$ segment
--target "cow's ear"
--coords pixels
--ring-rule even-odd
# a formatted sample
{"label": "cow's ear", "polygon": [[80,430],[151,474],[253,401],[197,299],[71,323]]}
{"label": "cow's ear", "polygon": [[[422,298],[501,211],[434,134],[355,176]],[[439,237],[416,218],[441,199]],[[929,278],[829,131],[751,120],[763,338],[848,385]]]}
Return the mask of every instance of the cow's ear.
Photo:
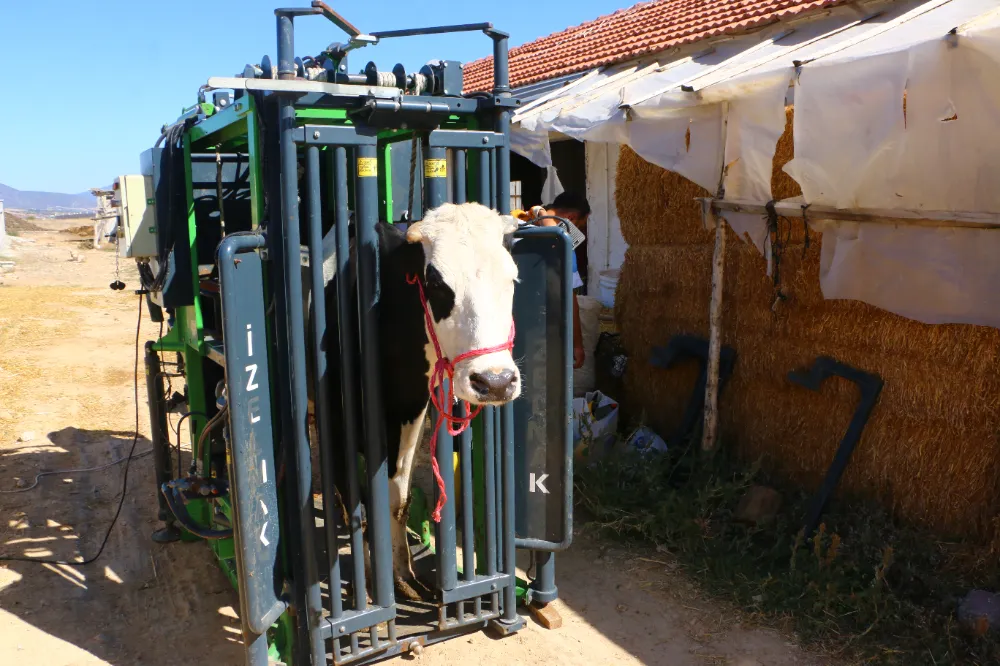
{"label": "cow's ear", "polygon": [[406,230],[406,240],[410,243],[420,243],[423,239],[423,234],[419,223],[414,223]]}

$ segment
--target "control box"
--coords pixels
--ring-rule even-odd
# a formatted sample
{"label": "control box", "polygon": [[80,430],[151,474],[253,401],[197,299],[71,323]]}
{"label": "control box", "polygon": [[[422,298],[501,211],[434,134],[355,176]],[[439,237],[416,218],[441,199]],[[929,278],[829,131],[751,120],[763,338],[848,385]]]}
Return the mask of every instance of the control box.
{"label": "control box", "polygon": [[120,210],[119,232],[122,240],[121,251],[126,258],[145,258],[158,256],[157,232],[152,177],[140,175],[121,175],[114,180],[114,199]]}

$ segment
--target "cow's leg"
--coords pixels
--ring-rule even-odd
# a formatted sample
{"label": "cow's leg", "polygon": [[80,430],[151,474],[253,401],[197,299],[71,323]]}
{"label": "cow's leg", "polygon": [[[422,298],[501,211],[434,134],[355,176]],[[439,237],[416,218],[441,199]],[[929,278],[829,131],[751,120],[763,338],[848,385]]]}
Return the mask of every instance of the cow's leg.
{"label": "cow's leg", "polygon": [[422,596],[413,588],[416,578],[412,570],[407,534],[407,526],[414,457],[421,440],[426,411],[426,407],[414,421],[404,424],[401,429],[398,454],[395,474],[390,481],[389,487],[390,493],[391,532],[393,555],[393,573],[396,586],[401,593],[413,600],[420,600]]}
{"label": "cow's leg", "polygon": [[100,233],[103,227],[103,220],[95,223],[94,228],[94,238],[93,243],[94,249],[99,249],[100,245],[99,238],[100,240]]}

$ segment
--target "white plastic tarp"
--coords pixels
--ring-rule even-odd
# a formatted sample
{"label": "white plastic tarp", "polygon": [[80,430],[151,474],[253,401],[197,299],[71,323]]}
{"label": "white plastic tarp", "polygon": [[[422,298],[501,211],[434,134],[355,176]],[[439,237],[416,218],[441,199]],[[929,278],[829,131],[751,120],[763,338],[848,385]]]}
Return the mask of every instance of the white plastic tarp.
{"label": "white plastic tarp", "polygon": [[[1000,212],[1000,47],[1000,21],[995,0],[953,0],[917,6],[894,28],[805,65],[796,82],[795,159],[784,168],[802,185],[805,200],[811,203],[838,207],[943,211]],[[993,258],[1000,255],[1000,230],[898,228],[841,223],[825,225],[820,279],[825,298],[854,298],[924,323],[969,323],[1000,326],[1000,300],[995,294],[1000,273]]]}
{"label": "white plastic tarp", "polygon": [[[801,184],[806,202],[843,208],[1000,212],[1000,39],[1000,11],[997,0],[917,0],[884,4],[876,16],[864,16],[845,6],[824,16],[717,43],[710,53],[616,69],[523,115],[522,128],[540,134],[552,130],[583,140],[625,143],[650,162],[681,174],[714,193],[722,168],[726,164],[725,198],[761,202],[769,200],[773,150],[783,130],[785,96],[790,80],[795,84],[795,159],[784,169]],[[1000,254],[1000,231],[899,228],[826,222],[821,281],[826,298],[855,298],[923,322],[1000,324],[991,289],[996,280],[990,259]],[[765,252],[766,228],[761,216],[726,213],[728,222]]]}
{"label": "white plastic tarp", "polygon": [[971,29],[981,40],[960,33],[949,39],[946,32],[997,7],[996,0],[940,0],[932,11],[912,10],[912,18],[883,33],[804,65],[796,81],[795,159],[784,168],[802,186],[806,202],[843,208],[861,208],[1000,212],[1000,153],[996,139],[1000,134],[1000,81],[997,61],[990,58],[989,21]]}

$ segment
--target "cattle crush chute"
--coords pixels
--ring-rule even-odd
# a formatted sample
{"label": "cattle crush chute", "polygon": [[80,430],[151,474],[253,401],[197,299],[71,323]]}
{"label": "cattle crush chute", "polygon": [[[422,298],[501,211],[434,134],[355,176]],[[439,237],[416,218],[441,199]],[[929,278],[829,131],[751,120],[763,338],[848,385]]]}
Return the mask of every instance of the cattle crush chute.
{"label": "cattle crush chute", "polygon": [[[365,664],[483,628],[509,635],[522,627],[518,604],[546,604],[557,598],[553,553],[568,547],[572,535],[571,334],[570,239],[561,227],[509,227],[510,115],[519,103],[509,92],[506,35],[488,23],[363,34],[320,1],[307,8],[277,9],[277,59],[246,66],[241,76],[209,79],[194,103],[141,158],[141,175],[119,178],[121,253],[136,260],[152,318],[163,326],[161,338],[146,343],[146,368],[161,527],[154,540],[206,540],[237,589],[247,665]],[[379,305],[394,290],[431,288],[429,267],[422,286],[396,279],[381,255],[384,229],[416,229],[445,205],[469,203],[508,233],[496,246],[519,273],[513,292],[513,357],[521,374],[520,398],[489,400],[469,426],[466,402],[440,403],[454,418],[446,421],[429,407],[440,477],[430,498],[414,488],[405,517],[391,513],[392,477],[385,414],[400,389],[381,359],[387,338],[427,334],[422,326],[390,325]],[[494,86],[490,93],[463,95],[461,63],[435,60],[411,75],[399,64],[390,73],[369,63],[360,74],[348,74],[348,54],[390,38],[458,32],[482,32],[493,42]],[[294,57],[294,21],[313,16],[327,19],[349,36],[314,57]],[[393,559],[393,519],[405,521],[419,599],[400,595]],[[517,577],[517,551],[531,556],[531,582]],[[423,301],[431,330],[439,314],[434,292]],[[190,435],[191,454],[181,453],[181,428]],[[464,420],[469,427],[452,437],[448,427]],[[430,515],[445,494],[439,522]]]}

